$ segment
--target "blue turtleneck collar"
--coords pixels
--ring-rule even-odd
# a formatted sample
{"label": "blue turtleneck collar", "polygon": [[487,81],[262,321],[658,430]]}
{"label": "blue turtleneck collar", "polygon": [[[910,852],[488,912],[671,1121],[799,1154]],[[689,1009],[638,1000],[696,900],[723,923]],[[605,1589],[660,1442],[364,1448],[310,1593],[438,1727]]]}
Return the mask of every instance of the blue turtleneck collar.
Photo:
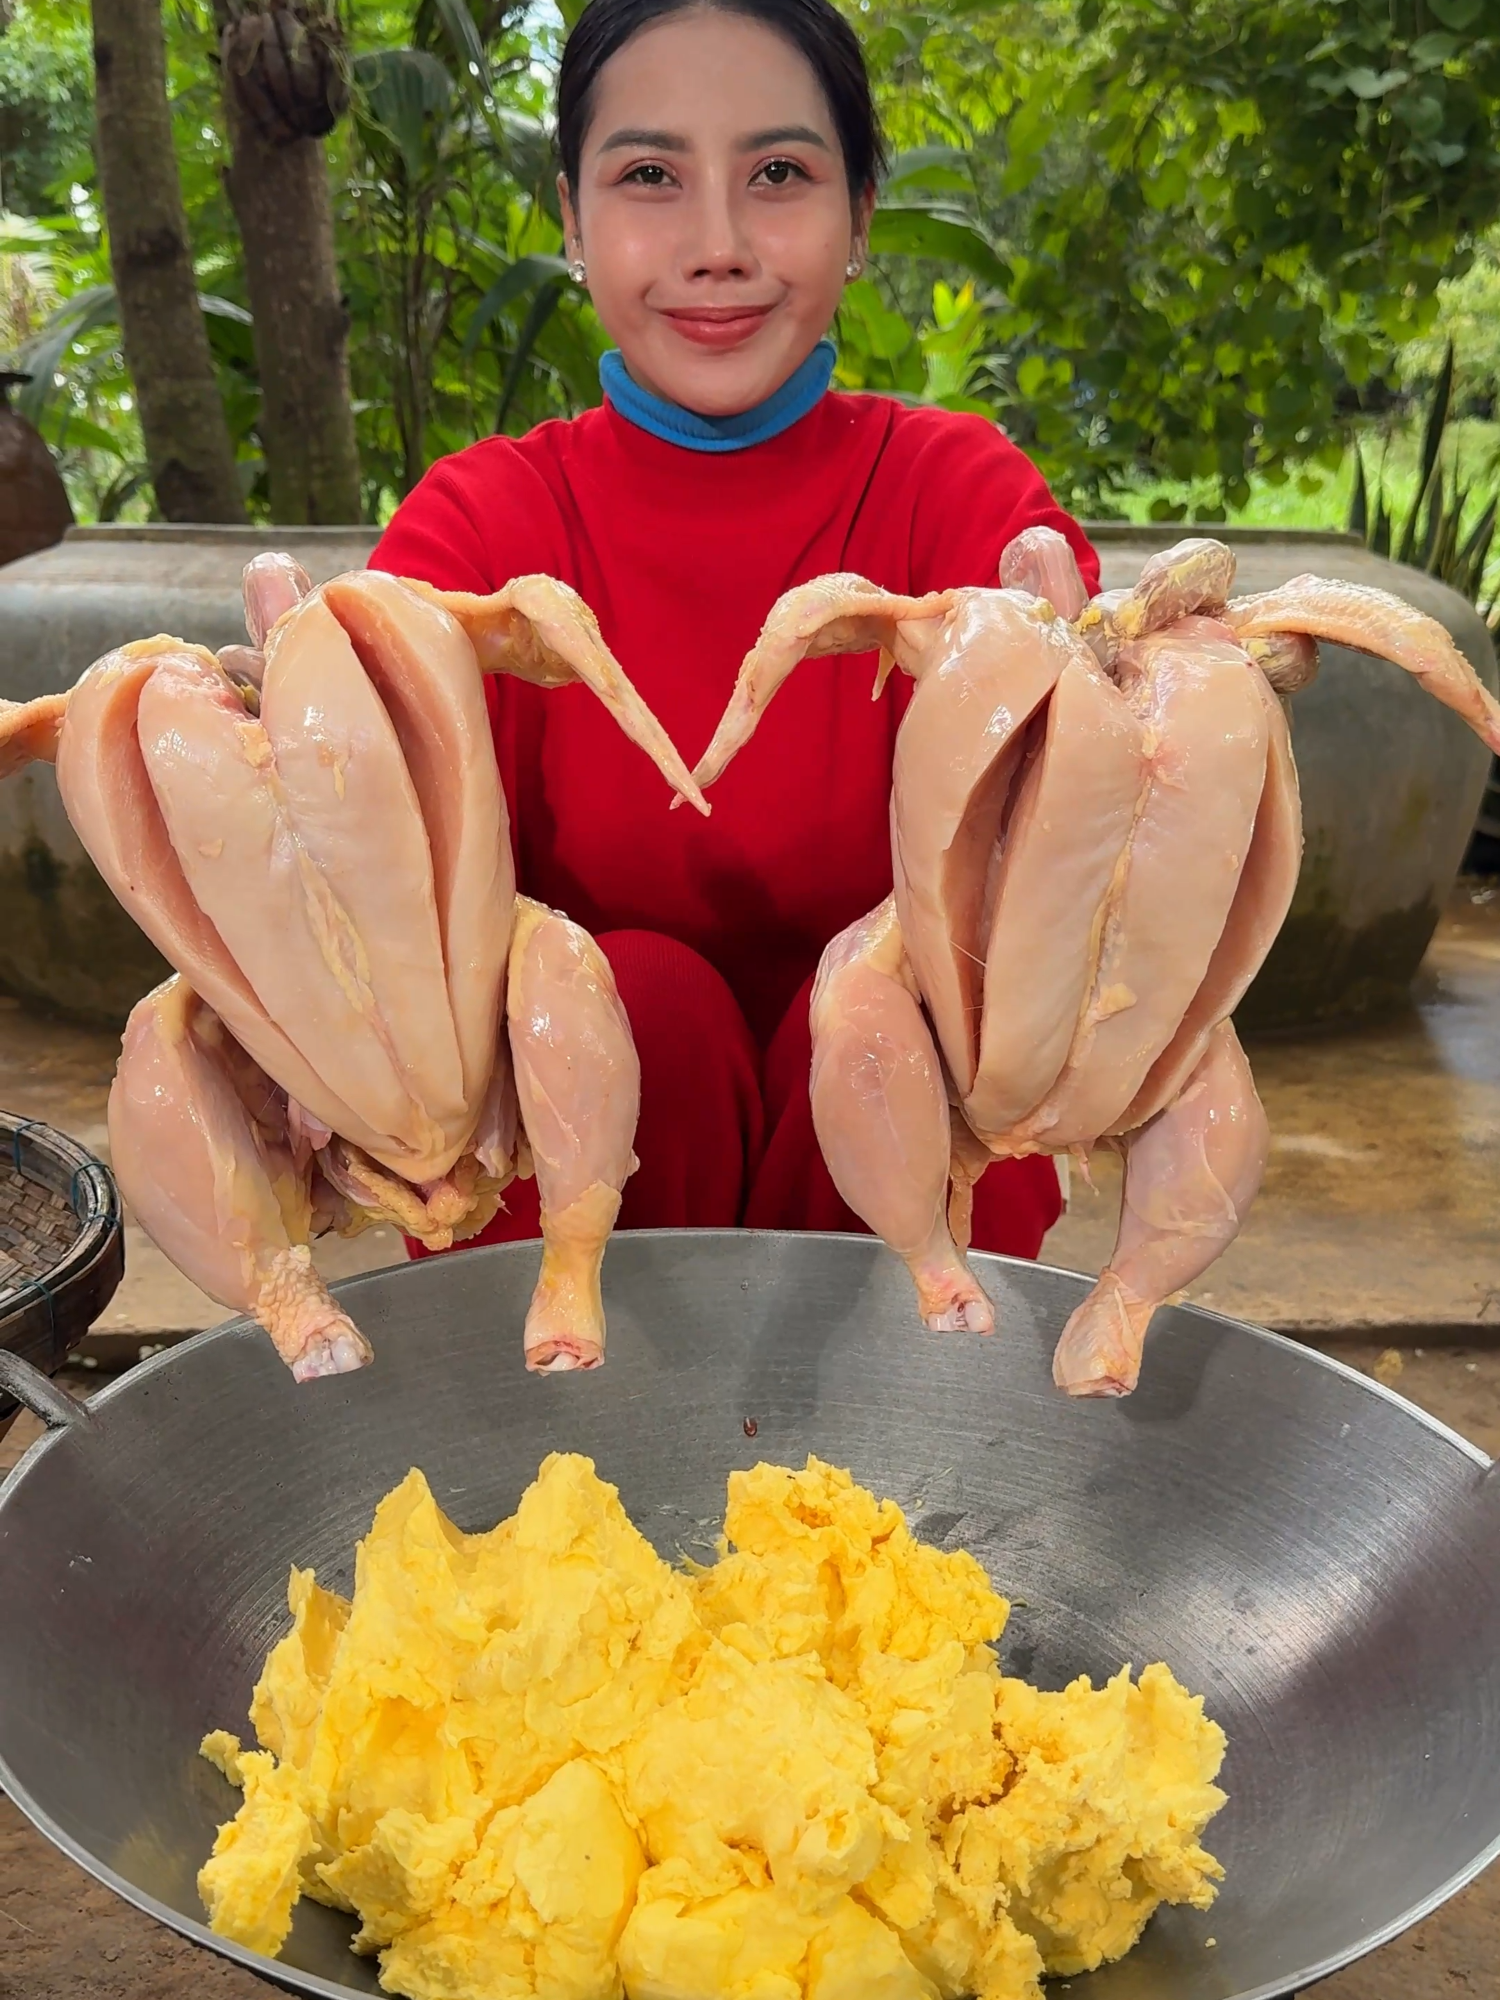
{"label": "blue turtleneck collar", "polygon": [[837,353],[832,341],[821,340],[795,372],[765,401],[745,412],[723,417],[706,417],[655,396],[632,381],[619,350],[606,351],[599,364],[600,382],[610,401],[624,418],[660,440],[707,454],[738,451],[774,438],[810,412],[827,390]]}

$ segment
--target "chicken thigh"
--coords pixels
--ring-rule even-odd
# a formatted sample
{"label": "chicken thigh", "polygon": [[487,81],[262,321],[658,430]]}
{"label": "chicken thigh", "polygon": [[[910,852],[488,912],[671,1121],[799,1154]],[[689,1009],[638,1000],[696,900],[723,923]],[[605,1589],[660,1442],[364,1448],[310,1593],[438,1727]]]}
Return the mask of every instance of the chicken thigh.
{"label": "chicken thigh", "polygon": [[313,1266],[308,1246],[313,1220],[310,1171],[298,1163],[287,1131],[284,1095],[226,1034],[222,1024],[185,982],[175,977],[139,1003],[130,1016],[108,1105],[111,1162],[124,1198],[153,1241],[219,1304],[257,1318],[298,1380],[353,1370],[371,1360],[369,1345],[329,1294]]}
{"label": "chicken thigh", "polygon": [[992,1331],[994,1311],[951,1236],[946,1208],[954,1144],[948,1096],[940,1062],[906,955],[892,897],[835,938],[823,953],[811,999],[812,1060],[810,1086],[813,1121],[830,1174],[842,1198],[905,1262],[914,1280],[922,1322],[932,1330]]}
{"label": "chicken thigh", "polygon": [[1260,1185],[1269,1149],[1269,1130],[1245,1056],[1227,1020],[1214,1029],[1204,1053],[1179,1095],[1149,1122],[1124,1139],[1125,1185],[1119,1230],[1110,1261],[1092,1292],[1067,1322],[1054,1356],[1054,1380],[1068,1393],[1081,1396],[1117,1396],[1129,1393],[1137,1383],[1146,1331],[1157,1306],[1201,1275],[1233,1240]]}
{"label": "chicken thigh", "polygon": [[637,1164],[632,1148],[640,1105],[640,1068],[631,1032],[608,961],[588,933],[556,911],[520,896],[510,957],[506,1009],[518,1099],[540,1196],[544,1258],[524,1330],[527,1367],[548,1373],[597,1367],[604,1359],[605,1325],[599,1279],[603,1254],[620,1208],[622,1188]]}

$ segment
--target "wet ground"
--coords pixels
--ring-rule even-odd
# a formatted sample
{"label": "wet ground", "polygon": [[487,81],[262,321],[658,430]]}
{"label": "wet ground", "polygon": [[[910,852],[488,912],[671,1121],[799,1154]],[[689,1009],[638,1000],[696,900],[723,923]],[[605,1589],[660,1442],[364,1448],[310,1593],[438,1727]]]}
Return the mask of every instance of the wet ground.
{"label": "wet ground", "polygon": [[[1254,1045],[1250,1053],[1275,1137],[1265,1186],[1242,1237],[1190,1295],[1219,1310],[1289,1331],[1376,1375],[1496,1456],[1500,1450],[1500,895],[1468,884],[1458,893],[1426,963],[1412,1009],[1400,1019],[1342,1037]],[[0,2000],[250,2000],[276,1989],[172,1937],[65,1862],[0,1796]],[[1409,1934],[1318,1989],[1320,2000],[1461,2000],[1500,1992],[1500,1867]],[[107,1157],[103,1107],[116,1046],[111,1038],[38,1022],[0,1000],[0,1105],[56,1124]],[[90,1346],[95,1365],[213,1323],[223,1316],[131,1228],[128,1276]],[[1112,1242],[1119,1178],[1104,1161],[1096,1197],[1074,1181],[1072,1206],[1044,1247],[1047,1262],[1097,1271]],[[330,1278],[389,1263],[402,1254],[399,1240],[384,1230],[317,1253]],[[36,1428],[24,1417],[0,1443],[0,1476],[16,1460]],[[68,1378],[84,1392],[98,1375]]]}

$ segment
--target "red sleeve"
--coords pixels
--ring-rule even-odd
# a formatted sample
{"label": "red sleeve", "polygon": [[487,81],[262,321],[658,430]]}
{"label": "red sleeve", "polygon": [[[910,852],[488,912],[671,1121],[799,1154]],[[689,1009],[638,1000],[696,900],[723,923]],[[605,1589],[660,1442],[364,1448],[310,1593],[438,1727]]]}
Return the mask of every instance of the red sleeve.
{"label": "red sleeve", "polygon": [[1019,532],[1034,525],[1052,526],[1069,538],[1084,580],[1091,594],[1099,589],[1098,558],[1077,522],[1055,503],[1040,472],[996,424],[977,414],[936,410],[911,413],[902,427],[912,438],[911,588],[917,592],[963,585],[996,586],[1001,552]]}
{"label": "red sleeve", "polygon": [[371,556],[371,567],[428,582],[438,588],[484,593],[499,589],[514,576],[541,572],[571,580],[555,500],[535,467],[511,439],[493,438],[436,463],[400,504]]}

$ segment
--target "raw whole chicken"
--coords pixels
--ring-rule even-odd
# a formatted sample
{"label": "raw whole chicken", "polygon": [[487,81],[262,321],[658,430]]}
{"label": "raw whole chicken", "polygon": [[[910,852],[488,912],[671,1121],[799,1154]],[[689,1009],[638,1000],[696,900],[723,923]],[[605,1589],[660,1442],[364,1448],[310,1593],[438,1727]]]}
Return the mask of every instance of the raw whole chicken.
{"label": "raw whole chicken", "polygon": [[484,672],[512,672],[550,686],[583,680],[660,767],[673,790],[708,810],[675,749],[603,644],[591,612],[565,585],[523,577],[492,597],[451,596],[371,571],[341,576],[316,590],[290,557],[263,555],[245,573],[247,645],[214,654],[165,636],[127,645],[94,665],[67,696],[0,706],[0,774],[34,758],[53,759],[68,816],[106,882],[178,974],[132,1012],[110,1101],[111,1158],[126,1199],[156,1242],[209,1295],[258,1319],[298,1379],[360,1367],[370,1348],[317,1278],[307,1247],[313,1235],[389,1220],[434,1249],[481,1230],[516,1173],[537,1173],[545,1256],[524,1339],[530,1365],[551,1369],[597,1366],[605,1343],[598,1270],[629,1172],[639,1096],[639,1064],[606,961],[578,926],[517,896],[508,824],[482,696]]}
{"label": "raw whole chicken", "polygon": [[1125,1156],[1119,1235],[1107,1269],[1062,1332],[1053,1364],[1057,1385],[1076,1396],[1123,1396],[1135,1386],[1154,1309],[1204,1272],[1237,1233],[1265,1169],[1269,1131],[1231,1018],[1281,926],[1297,883],[1302,841],[1297,779],[1282,699],[1312,679],[1321,638],[1394,660],[1500,753],[1500,707],[1438,624],[1381,591],[1304,576],[1259,597],[1233,598],[1234,553],[1199,537],[1152,556],[1135,587],[1089,600],[1067,541],[1053,529],[1031,528],[1004,551],[998,589],[959,589],[916,600],[886,593],[858,576],[826,576],[789,593],[773,609],[694,777],[708,785],[748,741],[767,702],[803,657],[880,648],[877,693],[893,663],[917,683],[896,740],[891,808],[894,896],[827,946],[811,1001],[813,1114],[821,1148],[842,1197],[909,1265],[926,1326],[989,1332],[993,1312],[964,1258],[973,1185],[992,1159],[1048,1152],[1086,1161],[1101,1142]]}

